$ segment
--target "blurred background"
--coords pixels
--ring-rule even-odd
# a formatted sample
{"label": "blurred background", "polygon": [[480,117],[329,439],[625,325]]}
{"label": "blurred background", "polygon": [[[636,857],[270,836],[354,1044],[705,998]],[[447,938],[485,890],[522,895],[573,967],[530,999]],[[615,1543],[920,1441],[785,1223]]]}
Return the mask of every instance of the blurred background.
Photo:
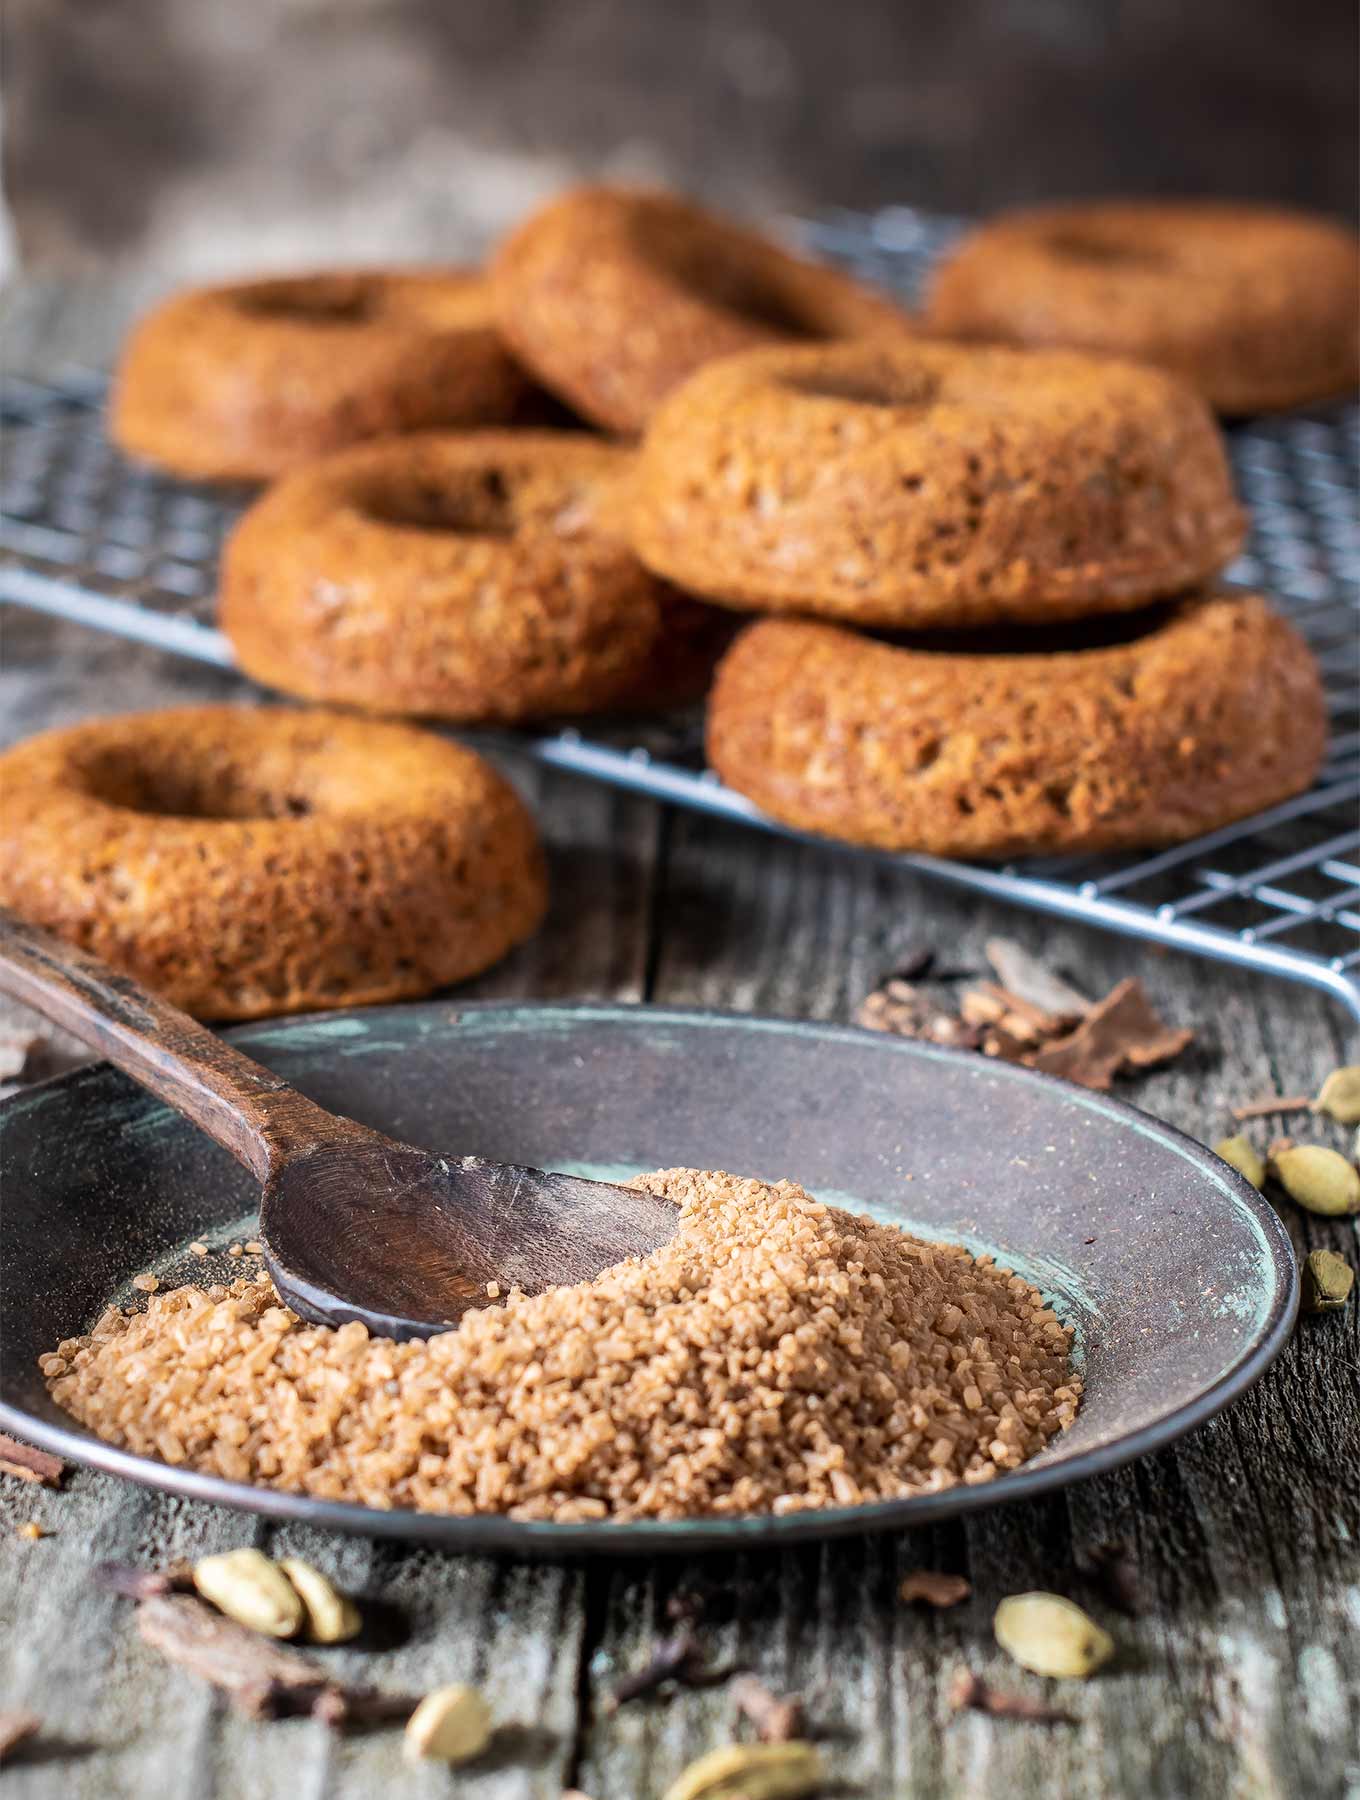
{"label": "blurred background", "polygon": [[752,215],[904,202],[970,212],[1042,197],[1112,192],[1207,193],[1286,201],[1351,216],[1356,206],[1356,8],[1352,0],[711,0],[10,0],[4,100],[4,183],[9,257],[35,272],[91,273],[131,262],[166,277],[323,260],[471,254],[536,199],[577,175],[670,181]]}

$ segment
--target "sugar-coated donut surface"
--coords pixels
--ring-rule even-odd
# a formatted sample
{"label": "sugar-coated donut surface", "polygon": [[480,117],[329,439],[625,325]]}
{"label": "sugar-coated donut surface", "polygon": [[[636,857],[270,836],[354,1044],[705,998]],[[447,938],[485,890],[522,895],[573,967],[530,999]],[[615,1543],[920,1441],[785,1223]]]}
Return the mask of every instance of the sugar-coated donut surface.
{"label": "sugar-coated donut surface", "polygon": [[56,930],[199,1017],[231,1019],[415,997],[486,968],[538,927],[547,900],[543,861],[532,820],[511,786],[473,752],[426,732],[325,712],[214,706],[97,720],[32,738],[0,756],[0,898],[27,918]]}
{"label": "sugar-coated donut surface", "polygon": [[765,239],[677,197],[655,192],[585,187],[558,197],[530,217],[503,244],[492,265],[499,323],[509,343],[543,383],[594,422],[620,433],[637,433],[666,393],[708,360],[785,339],[831,339],[910,332],[911,320],[894,302],[835,271],[791,256]]}
{"label": "sugar-coated donut surface", "polygon": [[821,622],[764,619],[743,631],[720,666],[709,708],[708,754],[723,779],[775,818],[797,828],[884,849],[981,858],[1070,851],[1104,851],[1177,842],[1269,806],[1307,788],[1323,759],[1327,718],[1319,674],[1304,641],[1257,596],[1207,595],[1103,626],[1104,643],[1064,649],[1042,641],[1021,652],[902,646]]}
{"label": "sugar-coated donut surface", "polygon": [[259,680],[296,695],[381,711],[468,721],[510,721],[618,707],[644,710],[699,696],[725,638],[719,614],[673,593],[643,568],[624,537],[623,496],[633,459],[626,450],[583,434],[519,433],[418,434],[361,447],[312,464],[279,482],[243,515],[225,547],[219,617],[243,667]]}
{"label": "sugar-coated donut surface", "polygon": [[701,370],[659,408],[642,443],[632,512],[634,544],[647,566],[706,598],[745,610],[806,613],[887,626],[954,626],[997,620],[1041,621],[1130,608],[1196,586],[1219,569],[1240,547],[1245,528],[1217,427],[1201,398],[1159,371],[1114,359],[915,342],[774,347],[746,353]]}
{"label": "sugar-coated donut surface", "polygon": [[1064,346],[1127,355],[1165,368],[1196,386],[1219,411],[1233,415],[1286,408],[1352,391],[1360,374],[1360,243],[1352,232],[1328,220],[1266,208],[1218,202],[1162,201],[1055,206],[1001,216],[972,233],[935,274],[925,307],[930,328],[951,336],[1033,346]]}
{"label": "sugar-coated donut surface", "polygon": [[190,479],[264,481],[310,458],[371,437],[431,427],[495,424],[510,420],[528,384],[495,330],[489,289],[480,276],[460,269],[342,271],[272,278],[179,292],[137,324],[121,356],[111,407],[111,431],[123,450]]}

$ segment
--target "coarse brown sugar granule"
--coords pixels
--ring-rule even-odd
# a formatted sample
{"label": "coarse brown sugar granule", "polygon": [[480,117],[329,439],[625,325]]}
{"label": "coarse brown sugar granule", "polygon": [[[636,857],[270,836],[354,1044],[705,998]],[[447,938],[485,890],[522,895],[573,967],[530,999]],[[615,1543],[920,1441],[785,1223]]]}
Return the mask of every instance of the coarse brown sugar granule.
{"label": "coarse brown sugar granule", "polygon": [[986,1480],[1022,1462],[1075,1417],[1081,1386],[1069,1363],[1071,1334],[1028,1283],[993,1262],[821,1204],[794,1185],[672,1169],[636,1183],[678,1203],[677,1233],[658,1252],[607,1269],[592,1282],[469,1312],[455,1329],[422,1343],[374,1339],[356,1322],[334,1331],[301,1324],[262,1276],[204,1292],[190,1286],[152,1297],[142,1315],[108,1314],[89,1336],[65,1341],[47,1364],[53,1398],[99,1435],[135,1451],[224,1476],[366,1505],[548,1519],[671,1517],[858,1504]]}

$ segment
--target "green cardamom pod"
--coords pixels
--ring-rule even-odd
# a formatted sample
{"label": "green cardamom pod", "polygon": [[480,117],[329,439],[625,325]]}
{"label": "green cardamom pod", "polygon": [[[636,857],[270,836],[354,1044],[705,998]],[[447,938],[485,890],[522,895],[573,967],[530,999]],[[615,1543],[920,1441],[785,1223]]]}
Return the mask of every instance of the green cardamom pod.
{"label": "green cardamom pod", "polygon": [[1266,1177],[1265,1161],[1244,1134],[1239,1133],[1218,1141],[1213,1147],[1214,1153],[1240,1173],[1258,1191],[1263,1187]]}
{"label": "green cardamom pod", "polygon": [[1306,1312],[1321,1312],[1339,1310],[1347,1304],[1355,1281],[1355,1271],[1340,1253],[1325,1249],[1309,1252],[1303,1270],[1303,1305]]}
{"label": "green cardamom pod", "polygon": [[825,1784],[828,1778],[819,1750],[811,1743],[795,1740],[782,1743],[758,1744],[735,1744],[715,1749],[690,1764],[666,1791],[665,1800],[800,1800]]}
{"label": "green cardamom pod", "polygon": [[1336,1069],[1325,1080],[1312,1106],[1313,1112],[1324,1114],[1347,1126],[1360,1123],[1360,1065],[1351,1065]]}
{"label": "green cardamom pod", "polygon": [[1114,1640],[1076,1604],[1061,1596],[1044,1592],[1028,1592],[1002,1599],[994,1615],[994,1634],[998,1645],[1022,1666],[1044,1676],[1086,1678],[1115,1654]]}
{"label": "green cardamom pod", "polygon": [[1360,1212],[1360,1172],[1338,1151],[1320,1145],[1302,1145],[1281,1149],[1271,1158],[1270,1169],[1292,1199],[1309,1211],[1326,1216],[1342,1216]]}

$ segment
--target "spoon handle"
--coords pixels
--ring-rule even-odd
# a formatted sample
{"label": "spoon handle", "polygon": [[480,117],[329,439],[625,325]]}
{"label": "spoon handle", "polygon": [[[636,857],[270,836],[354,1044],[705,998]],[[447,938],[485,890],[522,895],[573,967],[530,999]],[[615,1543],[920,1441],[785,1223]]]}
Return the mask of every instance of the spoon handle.
{"label": "spoon handle", "polygon": [[329,1113],[198,1022],[91,955],[0,906],[0,990],[27,1005],[98,1053],[190,1120],[243,1163],[262,1183],[282,1159],[358,1127]]}

